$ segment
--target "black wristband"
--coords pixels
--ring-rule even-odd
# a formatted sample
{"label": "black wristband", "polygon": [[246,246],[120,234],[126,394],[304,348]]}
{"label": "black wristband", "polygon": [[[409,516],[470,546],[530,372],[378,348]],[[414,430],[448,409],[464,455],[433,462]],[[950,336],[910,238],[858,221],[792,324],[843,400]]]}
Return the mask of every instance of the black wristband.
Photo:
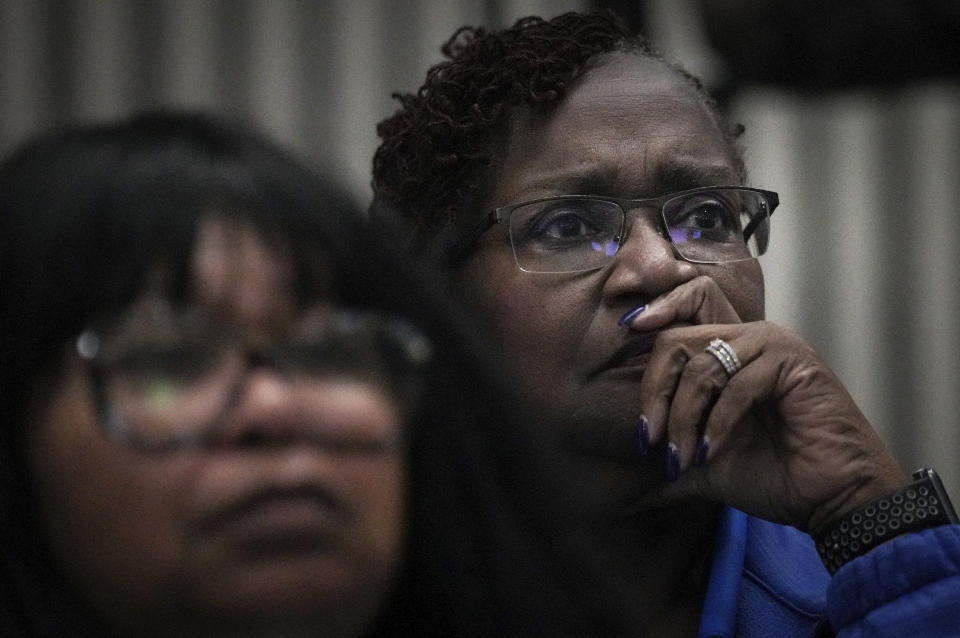
{"label": "black wristband", "polygon": [[817,542],[817,549],[824,564],[831,575],[847,562],[868,552],[878,545],[902,534],[940,525],[959,522],[957,516],[936,472],[931,469],[919,469],[913,473],[914,482],[894,493],[873,501],[844,516],[825,534]]}

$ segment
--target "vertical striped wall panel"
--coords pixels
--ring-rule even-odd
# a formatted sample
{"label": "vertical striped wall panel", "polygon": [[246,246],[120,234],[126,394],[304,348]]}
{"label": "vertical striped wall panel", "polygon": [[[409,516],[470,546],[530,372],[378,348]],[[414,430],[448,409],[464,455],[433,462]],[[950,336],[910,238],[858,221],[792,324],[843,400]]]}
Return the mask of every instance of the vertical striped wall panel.
{"label": "vertical striped wall panel", "polygon": [[960,262],[960,86],[934,83],[905,87],[889,93],[859,92],[807,97],[757,88],[740,96],[734,108],[736,119],[746,125],[745,143],[752,183],[780,191],[783,206],[774,214],[771,250],[762,260],[766,276],[768,317],[798,331],[812,342],[841,377],[866,415],[906,466],[931,465],[938,468],[954,494],[960,494]]}
{"label": "vertical striped wall panel", "polygon": [[[773,247],[763,262],[767,277],[768,316],[806,335],[843,378],[859,404],[906,466],[929,464],[939,468],[955,494],[960,494],[960,289],[956,274],[960,265],[960,87],[927,83],[880,95],[867,92],[809,97],[761,89],[745,92],[735,103],[736,118],[748,125],[745,139],[753,183],[781,191],[783,204],[774,217]],[[362,203],[369,198],[369,161],[377,142],[373,124],[395,110],[390,92],[415,89],[429,65],[440,60],[439,45],[460,24],[505,24],[525,14],[554,14],[588,5],[583,0],[0,0],[0,153],[5,153],[29,135],[66,120],[114,117],[147,107],[182,106],[215,109],[252,122],[342,179]],[[648,0],[648,25],[666,50],[706,55],[690,16],[692,0]],[[679,57],[699,73],[711,74],[711,60]]]}

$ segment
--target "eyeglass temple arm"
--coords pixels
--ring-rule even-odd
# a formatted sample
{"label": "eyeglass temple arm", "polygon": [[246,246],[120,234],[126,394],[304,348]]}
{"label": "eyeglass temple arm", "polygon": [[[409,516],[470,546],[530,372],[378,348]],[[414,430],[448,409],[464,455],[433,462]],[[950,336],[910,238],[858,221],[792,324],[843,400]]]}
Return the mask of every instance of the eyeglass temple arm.
{"label": "eyeglass temple arm", "polygon": [[771,216],[779,203],[776,194],[771,193],[767,196],[770,198],[769,206],[764,204],[764,212],[753,217],[743,231],[743,237],[745,242],[749,240],[758,227],[763,221]]}
{"label": "eyeglass temple arm", "polygon": [[743,232],[743,238],[745,242],[749,240],[761,222],[769,216],[768,212],[767,214],[758,215],[752,219],[744,229]]}
{"label": "eyeglass temple arm", "polygon": [[500,212],[492,211],[466,232],[458,235],[456,223],[448,222],[447,226],[438,236],[438,246],[448,246],[445,252],[451,265],[456,264],[467,257],[470,253],[473,246],[480,237],[501,220]]}

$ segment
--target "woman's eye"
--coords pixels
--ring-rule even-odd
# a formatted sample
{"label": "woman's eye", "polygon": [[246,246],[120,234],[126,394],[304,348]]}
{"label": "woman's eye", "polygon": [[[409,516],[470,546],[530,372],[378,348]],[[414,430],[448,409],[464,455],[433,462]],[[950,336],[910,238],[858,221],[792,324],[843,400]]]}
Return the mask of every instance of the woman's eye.
{"label": "woman's eye", "polygon": [[696,226],[707,229],[712,229],[724,224],[724,211],[715,206],[704,206],[699,208],[692,216],[692,220]]}
{"label": "woman's eye", "polygon": [[358,344],[356,349],[348,348],[335,340],[324,339],[315,341],[303,340],[294,341],[284,349],[284,360],[287,365],[296,370],[307,374],[330,375],[356,366],[361,357],[361,352]]}
{"label": "woman's eye", "polygon": [[563,240],[579,239],[592,236],[599,232],[601,226],[587,211],[565,209],[550,212],[541,216],[533,226],[530,234],[533,239]]}
{"label": "woman's eye", "polygon": [[214,366],[217,356],[211,349],[200,346],[189,347],[182,345],[180,346],[167,346],[143,347],[129,351],[117,357],[112,367],[115,374],[121,374],[129,379],[149,383],[155,382],[159,379],[165,379],[174,382],[186,382],[204,375]]}
{"label": "woman's eye", "polygon": [[556,238],[571,238],[580,236],[587,233],[588,229],[583,220],[574,215],[565,215],[554,218],[549,224],[542,228],[540,234]]}
{"label": "woman's eye", "polygon": [[735,230],[738,226],[738,217],[731,206],[718,202],[699,202],[684,207],[684,213],[675,220],[674,225],[706,231],[723,230]]}

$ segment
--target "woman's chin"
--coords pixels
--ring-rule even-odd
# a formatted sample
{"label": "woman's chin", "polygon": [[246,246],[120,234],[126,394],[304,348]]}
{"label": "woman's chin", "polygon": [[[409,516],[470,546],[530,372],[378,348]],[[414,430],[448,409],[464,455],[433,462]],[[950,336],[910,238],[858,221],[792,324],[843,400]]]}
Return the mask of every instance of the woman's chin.
{"label": "woman's chin", "polygon": [[335,638],[362,635],[371,624],[388,593],[390,576],[377,577],[376,570],[364,569],[342,557],[321,553],[294,552],[290,556],[233,566],[216,575],[184,584],[178,591],[169,593],[174,600],[157,601],[157,615],[143,608],[136,618],[115,619],[115,624],[126,633],[138,635],[175,636],[287,637],[324,635]]}

